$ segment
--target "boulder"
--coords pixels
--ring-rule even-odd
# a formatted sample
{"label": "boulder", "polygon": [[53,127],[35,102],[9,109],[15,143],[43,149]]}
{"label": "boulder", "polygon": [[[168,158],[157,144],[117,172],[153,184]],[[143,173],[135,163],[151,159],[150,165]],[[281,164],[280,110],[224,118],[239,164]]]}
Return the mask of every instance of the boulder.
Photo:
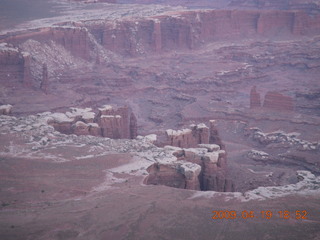
{"label": "boulder", "polygon": [[12,112],[12,105],[6,104],[8,105],[0,105],[0,115],[10,115]]}

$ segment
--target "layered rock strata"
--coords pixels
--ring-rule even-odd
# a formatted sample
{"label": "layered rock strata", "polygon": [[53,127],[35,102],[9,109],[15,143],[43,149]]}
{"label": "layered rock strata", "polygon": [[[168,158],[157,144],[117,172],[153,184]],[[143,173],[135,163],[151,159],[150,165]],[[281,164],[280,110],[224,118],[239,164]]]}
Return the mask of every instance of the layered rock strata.
{"label": "layered rock strata", "polygon": [[[126,55],[137,55],[144,54],[148,52],[155,52],[166,51],[174,49],[192,49],[206,42],[254,37],[267,37],[271,36],[284,37],[290,35],[298,36],[307,35],[314,35],[320,33],[320,27],[315,24],[320,22],[320,16],[315,16],[311,17],[304,12],[290,11],[277,11],[241,10],[237,11],[229,10],[202,10],[200,11],[183,11],[172,14],[151,17],[137,21],[130,21],[126,20],[96,25],[91,23],[89,30],[105,48]],[[85,22],[82,26],[86,26]]]}
{"label": "layered rock strata", "polygon": [[172,187],[187,189],[206,191],[210,190],[214,191],[227,192],[234,191],[234,185],[232,181],[226,177],[226,166],[225,151],[220,149],[219,145],[209,144],[200,144],[198,148],[181,148],[169,146],[164,147],[166,150],[170,150],[177,159],[175,162],[163,163],[156,163],[150,166],[147,170],[149,174],[145,181],[146,184],[160,185],[164,185]]}
{"label": "layered rock strata", "polygon": [[[232,181],[227,176],[227,166],[225,146],[222,142],[220,137],[214,120],[210,120],[210,129],[204,124],[192,124],[189,129],[177,130],[170,129],[166,131],[167,142],[168,146],[163,147],[167,150],[171,151],[173,155],[178,159],[174,162],[156,163],[148,168],[149,175],[145,180],[146,184],[157,184],[180,188],[206,191],[210,190],[224,192],[234,191],[235,187]],[[182,163],[194,164],[189,166],[188,171],[184,170],[186,166]]]}
{"label": "layered rock strata", "polygon": [[266,93],[263,104],[262,106],[261,102],[260,95],[257,91],[256,86],[253,86],[250,92],[250,108],[253,109],[257,109],[261,107],[265,109],[267,109],[275,111],[294,111],[294,101],[292,97],[286,96],[278,92],[274,91],[270,91]]}
{"label": "layered rock strata", "polygon": [[199,125],[192,124],[189,129],[178,130],[174,130],[170,129],[166,130],[167,144],[171,146],[181,147],[183,148],[194,147],[198,145],[196,144],[204,144],[209,143],[209,128],[204,124],[197,124]]}
{"label": "layered rock strata", "polygon": [[18,46],[23,43],[30,39],[32,39],[41,42],[48,42],[53,41],[62,46],[69,51],[75,56],[85,59],[90,59],[89,49],[89,44],[90,42],[88,34],[88,29],[79,27],[68,26],[59,27],[61,26],[51,26],[42,28],[20,31],[8,34],[0,39],[0,42],[5,43],[5,42]]}
{"label": "layered rock strata", "polygon": [[104,137],[115,139],[132,139],[136,138],[137,134],[137,121],[134,114],[128,107],[113,108],[111,105],[106,105],[98,109],[98,113],[93,112],[91,108],[80,109],[78,108],[71,108],[71,111],[65,114],[61,113],[54,113],[48,123],[53,126],[56,130],[66,134],[87,135],[99,136]]}
{"label": "layered rock strata", "polygon": [[265,99],[263,105],[264,108],[281,111],[292,111],[294,110],[294,106],[293,99],[290,97],[277,92],[267,92],[266,96],[265,94]]}
{"label": "layered rock strata", "polygon": [[[107,58],[105,52],[111,51],[126,56],[136,56],[182,49],[193,49],[211,42],[258,38],[270,38],[285,39],[289,37],[314,36],[320,33],[320,15],[311,16],[304,12],[300,11],[223,10],[204,10],[165,12],[160,15],[148,16],[144,18],[139,17],[112,19],[103,14],[99,20],[95,18],[91,19],[88,12],[88,20],[84,21],[65,22],[64,18],[56,20],[44,28],[41,24],[37,27],[32,26],[26,30],[7,33],[0,37],[0,69],[1,83],[6,81],[22,83],[26,86],[38,87],[44,84],[34,83],[35,76],[41,74],[29,68],[37,52],[32,48],[28,48],[25,54],[23,45],[30,41],[36,42],[44,48],[50,46],[64,49],[66,53],[80,61],[90,61],[94,60],[98,63]],[[47,64],[49,71],[53,71],[47,60],[43,57],[42,61],[37,61],[40,70],[43,64]],[[39,83],[44,79],[38,76]]]}
{"label": "layered rock strata", "polygon": [[[74,55],[86,59],[91,59],[90,50],[93,44],[90,34],[94,36],[96,42],[100,44],[107,49],[125,55],[140,55],[149,52],[157,52],[178,49],[192,49],[204,43],[220,40],[231,40],[256,37],[285,37],[289,35],[293,36],[316,35],[320,33],[320,16],[316,15],[311,16],[302,11],[252,10],[197,10],[193,11],[166,12],[161,15],[153,16],[149,16],[145,18],[134,18],[108,21],[108,16],[101,16],[101,20],[94,19],[89,21],[69,22],[60,21],[55,24],[62,26],[41,27],[34,29],[12,33],[2,36],[1,42],[6,42],[14,44],[16,46],[30,39],[45,43],[49,39],[63,46]],[[107,19],[102,22],[103,18]]]}
{"label": "layered rock strata", "polygon": [[176,162],[174,163],[156,163],[147,168],[149,174],[145,181],[146,184],[159,185],[164,185],[172,187],[185,189],[200,190],[200,185],[198,179],[201,169],[201,167],[197,164],[182,162]]}

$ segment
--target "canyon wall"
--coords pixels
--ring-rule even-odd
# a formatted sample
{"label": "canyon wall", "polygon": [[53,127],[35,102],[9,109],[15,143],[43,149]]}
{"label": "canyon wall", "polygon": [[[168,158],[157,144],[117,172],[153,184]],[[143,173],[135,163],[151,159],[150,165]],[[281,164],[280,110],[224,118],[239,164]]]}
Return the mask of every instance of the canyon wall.
{"label": "canyon wall", "polygon": [[4,43],[3,42],[0,46],[0,80],[2,85],[6,85],[14,83],[19,83],[23,82],[24,70],[25,72],[24,64],[25,62],[22,53],[18,51],[18,49],[8,45]]}
{"label": "canyon wall", "polygon": [[143,18],[124,18],[120,20],[108,21],[93,20],[89,21],[71,22],[63,22],[58,24],[62,26],[46,27],[8,33],[0,37],[0,43],[5,42],[10,43],[16,46],[30,39],[42,42],[53,41],[61,45],[69,51],[75,56],[85,59],[91,59],[90,52],[93,43],[89,35],[89,31],[94,36],[96,41],[107,49],[125,55],[132,56],[139,55],[151,52],[156,52],[180,49],[192,49],[208,42],[223,40],[233,40],[255,37],[280,38],[289,36],[316,35],[320,33],[320,15],[314,15],[311,16],[302,11],[253,10],[196,10],[194,11],[168,12],[162,15]]}
{"label": "canyon wall", "polygon": [[[193,49],[210,42],[217,41],[239,40],[249,38],[277,39],[316,35],[320,33],[320,15],[309,15],[302,11],[251,10],[195,10],[193,11],[167,12],[161,15],[143,18],[124,18],[112,21],[95,20],[74,22],[62,22],[57,26],[45,27],[8,33],[0,36],[1,50],[0,54],[1,80],[10,79],[28,86],[32,85],[39,87],[39,83],[35,84],[29,67],[30,61],[34,56],[31,48],[27,54],[22,52],[21,45],[28,41],[32,40],[47,44],[54,43],[61,46],[73,56],[85,60],[93,60],[100,59],[100,51],[95,50],[101,46],[116,53],[126,56],[137,56],[145,54],[154,53],[183,49]],[[4,47],[7,42],[12,47]],[[42,61],[41,65],[46,63]]]}
{"label": "canyon wall", "polygon": [[61,45],[75,56],[85,59],[90,59],[89,50],[89,40],[88,31],[86,28],[66,26],[62,26],[60,27],[56,26],[54,27],[47,27],[29,30],[20,31],[6,34],[7,35],[0,36],[0,43],[5,42],[12,44],[16,46],[30,39],[32,39],[41,42],[46,42],[53,41]]}
{"label": "canyon wall", "polygon": [[204,43],[213,41],[226,40],[233,40],[254,37],[281,38],[290,36],[315,35],[320,33],[320,16],[317,15],[311,16],[302,11],[252,10],[197,10],[199,11],[172,12],[165,15],[156,16],[143,19],[133,20],[125,20],[95,24],[90,21],[90,26],[84,22],[81,26],[87,27],[97,40],[101,44],[106,48],[124,55],[134,56],[150,52],[154,52],[167,51],[175,49],[192,49],[199,46]]}

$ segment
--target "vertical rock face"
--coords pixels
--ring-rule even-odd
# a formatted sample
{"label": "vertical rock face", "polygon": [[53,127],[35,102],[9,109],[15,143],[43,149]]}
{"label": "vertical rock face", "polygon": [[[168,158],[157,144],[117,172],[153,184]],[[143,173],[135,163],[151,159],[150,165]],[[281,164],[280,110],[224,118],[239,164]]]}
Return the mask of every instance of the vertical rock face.
{"label": "vertical rock face", "polygon": [[222,141],[219,135],[218,130],[216,126],[216,122],[215,120],[211,120],[209,121],[210,127],[210,134],[209,143],[211,144],[215,144],[219,146],[223,150],[225,150],[225,146]]}
{"label": "vertical rock face", "polygon": [[99,136],[106,137],[114,139],[132,139],[136,138],[137,134],[137,120],[135,116],[128,107],[114,108],[110,105],[106,105],[98,109],[98,113],[93,112],[91,108],[80,109],[78,108],[71,108],[71,111],[64,114],[60,113],[52,114],[52,118],[49,122],[56,130],[66,134],[87,135]]}
{"label": "vertical rock face", "polygon": [[135,21],[127,20],[94,24],[90,23],[90,27],[83,24],[95,37],[99,43],[107,49],[125,55],[135,56],[151,52],[169,51],[175,49],[192,49],[206,42],[210,42],[220,40],[231,40],[256,37],[285,37],[289,35],[315,35],[320,33],[320,16],[310,16],[304,12],[268,10],[267,11],[255,10],[204,10],[200,11],[183,11],[165,15],[155,16]]}
{"label": "vertical rock face", "polygon": [[89,125],[89,135],[96,136],[102,136],[102,131],[100,127],[97,123],[91,123],[87,124]]}
{"label": "vertical rock face", "polygon": [[204,191],[211,190],[222,192],[230,192],[234,191],[234,185],[232,181],[233,180],[228,179],[226,175],[227,166],[226,165],[226,156],[225,151],[219,151],[218,154],[214,153],[208,156],[204,157],[202,183],[201,189]]}
{"label": "vertical rock face", "polygon": [[[115,109],[108,105],[107,105],[102,108],[99,108],[98,118],[98,122],[102,129],[106,129],[102,131],[104,132],[108,132],[108,134],[111,134],[110,131],[110,125],[114,126],[114,129],[118,129],[116,130],[111,130],[113,131],[112,135],[114,135],[115,136],[111,138],[123,138],[132,139],[136,137],[137,135],[137,121],[135,116],[130,110],[128,107],[123,107],[116,109]],[[106,128],[103,126],[107,126]]]}
{"label": "vertical rock face", "polygon": [[256,108],[260,108],[261,106],[261,101],[260,94],[257,92],[256,87],[257,86],[253,86],[250,92],[250,107],[251,109]]}
{"label": "vertical rock face", "polygon": [[[270,91],[266,93],[263,104],[263,108],[266,109],[277,111],[294,111],[294,103],[293,98],[284,95],[278,92],[272,91]],[[250,96],[250,108],[253,109],[260,108],[261,106],[261,102],[260,95],[257,91],[255,86],[251,89]]]}
{"label": "vertical rock face", "polygon": [[131,113],[130,116],[130,127],[129,125],[130,131],[130,139],[135,139],[137,136],[137,120],[134,114],[135,113]]}
{"label": "vertical rock face", "polygon": [[293,33],[293,29],[295,22],[295,17],[296,17],[294,12],[274,11],[265,11],[267,12],[262,12],[259,16],[257,23],[257,33],[259,34],[268,36],[269,35],[277,36],[279,34],[283,35],[284,34],[289,34]]}
{"label": "vertical rock face", "polygon": [[32,77],[31,72],[30,59],[30,55],[26,53],[24,53],[22,54],[23,58],[23,83],[25,87],[31,87],[32,85]]}
{"label": "vertical rock face", "polygon": [[89,40],[88,31],[86,28],[74,27],[51,27],[49,28],[40,28],[36,30],[32,30],[11,35],[1,40],[0,42],[7,42],[17,46],[18,45],[28,40],[28,39],[32,39],[41,42],[46,42],[53,41],[61,45],[75,56],[85,59],[90,59],[89,48]]}
{"label": "vertical rock face", "polygon": [[99,126],[101,127],[102,135],[104,137],[106,137],[114,139],[118,139],[122,138],[121,133],[122,121],[122,117],[119,115],[101,115],[98,121]]}
{"label": "vertical rock face", "polygon": [[221,150],[218,145],[204,144],[200,144],[198,148],[181,148],[166,146],[165,149],[172,150],[174,155],[178,158],[178,161],[167,163],[156,163],[150,166],[147,170],[149,173],[145,180],[145,184],[164,185],[172,187],[205,191],[214,191],[227,192],[234,191],[234,186],[232,180],[228,179],[226,175],[225,155],[225,151]]}
{"label": "vertical rock face", "polygon": [[203,144],[209,143],[209,128],[204,124],[193,125],[195,124],[191,125],[190,124],[190,129],[176,130],[169,129],[166,131],[167,143],[168,145],[185,148],[194,147],[195,147],[199,144],[205,143]]}
{"label": "vertical rock face", "polygon": [[157,52],[161,52],[162,48],[162,41],[161,36],[162,38],[161,29],[161,23],[160,21],[156,19],[154,22],[154,26],[153,37],[155,44],[155,51]]}
{"label": "vertical rock face", "polygon": [[190,126],[192,131],[192,135],[195,137],[197,144],[208,144],[209,142],[209,128],[204,124],[193,125],[195,124],[191,125]]}
{"label": "vertical rock face", "polygon": [[5,43],[1,43],[0,46],[0,80],[1,84],[5,85],[10,84],[15,84],[23,82],[24,72],[25,71],[24,64],[24,59],[22,55],[17,48],[12,47]]}
{"label": "vertical rock face", "polygon": [[188,147],[193,145],[196,144],[196,140],[195,139],[192,135],[192,131],[189,129],[185,129],[176,131],[171,129],[167,129],[169,130],[166,130],[167,142],[169,145],[179,147]]}
{"label": "vertical rock face", "polygon": [[[166,131],[167,141],[168,146],[165,147],[165,149],[171,150],[173,155],[176,156],[179,161],[171,163],[166,163],[156,164],[150,167],[149,170],[150,175],[146,178],[146,184],[158,184],[175,187],[189,189],[206,191],[210,190],[224,192],[234,191],[235,188],[233,182],[227,176],[227,165],[225,147],[221,140],[214,120],[210,120],[210,129],[204,124],[190,125],[190,129],[177,130],[177,131],[170,129]],[[181,165],[181,163],[188,164],[192,164],[187,167],[186,165]],[[179,184],[170,182],[174,182],[178,181]]]}
{"label": "vertical rock face", "polygon": [[201,170],[201,166],[195,163],[185,162],[180,161],[173,163],[156,163],[151,165],[147,170],[150,173],[144,181],[146,184],[155,185],[163,185],[171,187],[186,189],[195,190],[201,190],[200,187],[199,177]]}
{"label": "vertical rock face", "polygon": [[293,28],[292,30],[293,34],[298,35],[310,35],[316,32],[317,32],[318,27],[319,29],[320,16],[318,15],[311,16],[307,13],[303,11],[297,11],[299,12],[295,12],[295,15]]}
{"label": "vertical rock face", "polygon": [[49,93],[48,92],[48,74],[47,65],[45,64],[43,64],[42,73],[42,78],[40,87],[42,91],[44,91],[45,94]]}
{"label": "vertical rock face", "polygon": [[265,96],[263,107],[266,108],[274,110],[283,111],[293,111],[294,109],[294,105],[293,100],[291,97],[287,96],[285,96],[277,92],[267,92],[267,94]]}

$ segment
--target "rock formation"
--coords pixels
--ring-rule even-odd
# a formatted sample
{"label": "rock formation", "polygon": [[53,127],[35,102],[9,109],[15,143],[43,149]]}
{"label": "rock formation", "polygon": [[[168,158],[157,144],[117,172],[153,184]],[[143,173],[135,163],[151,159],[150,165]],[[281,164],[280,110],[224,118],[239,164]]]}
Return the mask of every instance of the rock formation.
{"label": "rock formation", "polygon": [[99,120],[97,121],[101,127],[103,136],[107,137],[116,138],[121,138],[134,139],[137,135],[137,123],[135,115],[132,113],[128,107],[121,107],[117,109],[112,108],[110,105],[106,105],[101,108],[99,108],[99,112],[97,116]]}
{"label": "rock formation", "polygon": [[30,87],[32,84],[32,79],[30,63],[30,55],[27,53],[22,53],[23,61],[23,83],[25,87]]}
{"label": "rock formation", "polygon": [[32,39],[41,42],[46,42],[53,41],[62,46],[69,51],[75,56],[85,59],[90,59],[89,50],[89,42],[88,31],[86,28],[76,27],[62,27],[57,26],[53,27],[49,27],[41,28],[34,30],[29,30],[8,34],[7,36],[0,40],[0,43],[9,43],[15,46],[21,44],[30,39]]}
{"label": "rock formation", "polygon": [[261,130],[258,128],[250,128],[245,130],[246,132],[246,136],[247,136],[252,140],[258,143],[263,146],[267,147],[269,145],[276,144],[280,149],[280,147],[285,148],[293,148],[299,151],[319,151],[320,149],[320,143],[318,142],[311,142],[299,139],[298,136],[301,134],[295,132],[291,133],[286,133],[282,131],[277,131],[269,133],[265,133]]}
{"label": "rock formation", "polygon": [[216,122],[215,120],[211,120],[209,121],[210,127],[209,126],[210,131],[210,135],[209,142],[211,144],[215,144],[219,146],[223,150],[225,150],[225,146],[222,141],[219,135],[218,130],[216,126]]}
{"label": "rock formation", "polygon": [[[146,179],[146,184],[158,184],[180,188],[192,189],[197,190],[198,188],[203,191],[211,190],[218,191],[234,191],[234,184],[227,176],[227,166],[225,146],[222,142],[215,124],[215,120],[210,120],[210,129],[203,123],[198,125],[192,124],[189,129],[177,130],[168,129],[166,132],[167,141],[165,142],[169,145],[164,148],[172,151],[172,154],[180,161],[172,163],[158,163],[151,166],[148,170],[150,174]],[[188,170],[189,173],[188,178],[180,165],[184,162],[195,164],[189,167],[194,171]],[[196,166],[200,166],[201,170],[199,174]]]}
{"label": "rock formation", "polygon": [[205,143],[203,144],[209,143],[209,128],[204,124],[200,124],[196,125],[192,124],[189,129],[178,130],[174,130],[170,129],[166,130],[167,144],[173,146],[185,148],[191,147],[195,147],[199,144]]}
{"label": "rock formation", "polygon": [[260,108],[261,106],[261,102],[260,95],[256,90],[256,86],[253,86],[250,92],[250,107],[251,109],[256,108]]}
{"label": "rock formation", "polygon": [[280,93],[275,91],[271,91],[267,92],[264,99],[263,106],[261,106],[261,102],[260,95],[257,91],[255,86],[253,86],[250,92],[250,108],[252,109],[256,109],[262,107],[265,109],[273,110],[278,111],[293,111],[294,109],[294,102],[292,98],[288,96],[286,96]]}
{"label": "rock formation", "polygon": [[149,174],[145,180],[145,184],[160,185],[164,185],[177,188],[196,190],[200,190],[200,187],[198,177],[202,168],[199,165],[191,163],[179,162],[175,163],[156,163],[151,165],[147,170]]}
{"label": "rock formation", "polygon": [[219,145],[211,144],[200,144],[198,148],[177,148],[179,147],[166,146],[164,149],[171,150],[173,155],[176,156],[179,161],[168,163],[156,163],[150,166],[147,170],[149,174],[145,181],[146,184],[164,185],[179,188],[207,191],[210,190],[214,191],[227,192],[234,191],[234,185],[231,180],[227,178],[226,173],[225,151],[220,149]]}
{"label": "rock formation", "polygon": [[182,11],[175,13],[169,13],[155,17],[155,16],[137,19],[126,19],[114,21],[85,21],[74,24],[66,23],[66,26],[55,26],[30,30],[8,34],[3,37],[0,42],[8,42],[16,46],[30,39],[42,42],[46,42],[49,39],[63,46],[75,56],[85,59],[91,59],[90,50],[90,46],[94,45],[89,35],[91,34],[95,37],[95,41],[107,49],[121,54],[134,56],[152,52],[166,51],[176,49],[191,49],[199,46],[204,43],[220,40],[231,40],[253,37],[265,37],[277,35],[277,37],[281,37],[289,35],[315,35],[320,33],[320,16],[310,16],[306,13],[302,11],[282,11],[240,10],[236,11],[230,10],[208,10],[204,11]]}
{"label": "rock formation", "polygon": [[12,112],[12,105],[6,104],[8,105],[0,105],[0,115],[10,115]]}
{"label": "rock formation", "polygon": [[266,96],[265,94],[265,99],[263,105],[264,108],[281,111],[293,111],[294,109],[294,105],[293,100],[291,97],[280,94],[282,93],[274,92],[267,92]]}
{"label": "rock formation", "polygon": [[15,48],[10,45],[5,43],[1,43],[0,46],[0,78],[1,84],[6,85],[10,85],[23,82],[24,70],[26,70],[24,67],[24,61],[22,55],[17,48]]}
{"label": "rock formation", "polygon": [[130,115],[130,121],[129,125],[130,133],[130,139],[135,139],[137,136],[137,120],[133,112]]}
{"label": "rock formation", "polygon": [[48,74],[47,65],[45,64],[43,64],[42,71],[42,78],[40,87],[42,91],[44,91],[45,94],[49,93],[48,92]]}
{"label": "rock formation", "polygon": [[290,35],[314,35],[320,33],[320,27],[316,25],[320,20],[320,16],[311,17],[307,14],[303,12],[289,11],[275,11],[243,10],[239,11],[225,10],[208,10],[204,11],[194,11],[178,12],[175,16],[166,15],[144,19],[137,21],[124,20],[113,23],[98,24],[89,28],[91,32],[105,48],[123,55],[129,55],[133,56],[153,52],[166,51],[174,49],[192,49],[204,43],[219,40],[231,40],[249,37],[265,37],[277,35],[279,37]]}
{"label": "rock formation", "polygon": [[191,124],[189,128],[187,128],[180,130],[175,130],[169,129],[165,131],[166,139],[164,145],[168,145],[178,147],[184,148],[188,148],[197,147],[200,143],[204,146],[209,143],[218,145],[221,149],[225,150],[225,145],[223,144],[221,139],[219,135],[217,127],[215,126],[216,120],[209,120],[210,127],[209,128],[203,123],[195,125],[196,124]]}
{"label": "rock formation", "polygon": [[[65,114],[61,113],[54,113],[49,120],[49,124],[53,126],[56,130],[66,134],[87,135],[100,136],[115,139],[132,139],[136,138],[137,134],[137,120],[135,116],[128,107],[121,107],[116,109],[109,105],[106,105],[98,109],[98,113],[93,112],[91,108],[80,109],[78,108],[71,108],[70,111]],[[130,120],[129,117],[129,113],[130,115]]]}

